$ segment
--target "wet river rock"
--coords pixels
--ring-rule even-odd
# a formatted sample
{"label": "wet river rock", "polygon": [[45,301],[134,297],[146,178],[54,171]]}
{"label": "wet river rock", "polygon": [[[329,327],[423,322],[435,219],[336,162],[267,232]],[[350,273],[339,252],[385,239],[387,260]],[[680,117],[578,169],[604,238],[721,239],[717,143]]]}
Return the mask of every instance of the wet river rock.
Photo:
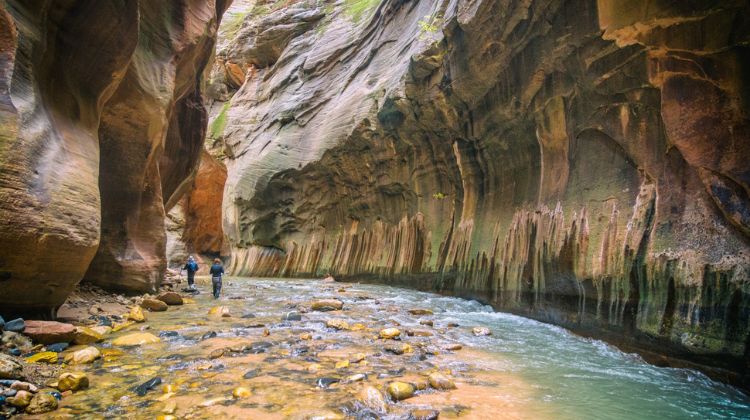
{"label": "wet river rock", "polygon": [[76,327],[70,324],[53,321],[44,321],[30,320],[25,322],[25,327],[23,330],[23,334],[29,337],[35,342],[45,344],[50,344],[60,342],[70,342],[74,340],[75,336]]}

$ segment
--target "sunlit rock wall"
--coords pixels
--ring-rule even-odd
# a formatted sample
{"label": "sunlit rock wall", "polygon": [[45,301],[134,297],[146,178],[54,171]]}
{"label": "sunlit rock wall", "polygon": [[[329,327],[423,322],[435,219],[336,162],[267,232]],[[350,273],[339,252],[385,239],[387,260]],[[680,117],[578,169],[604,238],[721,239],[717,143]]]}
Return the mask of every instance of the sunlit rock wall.
{"label": "sunlit rock wall", "polygon": [[501,308],[712,367],[738,381],[748,370],[750,299],[750,241],[748,86],[750,25],[748,5],[741,1],[669,2],[584,0],[532,2],[492,0],[456,1],[384,1],[303,2],[275,11],[270,4],[248,9],[217,56],[221,65],[212,71],[226,97],[216,138],[222,143],[228,171],[224,205],[224,229],[232,247],[231,272],[244,275],[319,276],[328,271],[339,277],[405,284],[480,298]]}
{"label": "sunlit rock wall", "polygon": [[207,117],[199,90],[202,71],[212,53],[219,18],[226,7],[225,0],[137,1],[7,1],[0,2],[0,244],[0,308],[2,313],[34,312],[52,314],[82,277],[107,288],[134,292],[151,290],[160,282],[165,263],[164,208],[194,168],[202,148]]}

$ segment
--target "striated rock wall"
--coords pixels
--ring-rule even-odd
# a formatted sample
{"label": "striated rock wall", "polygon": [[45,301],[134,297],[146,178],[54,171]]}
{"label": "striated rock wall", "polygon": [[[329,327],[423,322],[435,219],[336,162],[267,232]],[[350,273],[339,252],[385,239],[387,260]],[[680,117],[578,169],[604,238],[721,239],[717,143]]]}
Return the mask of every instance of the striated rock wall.
{"label": "striated rock wall", "polygon": [[249,6],[230,41],[219,50],[213,72],[224,100],[213,137],[223,146],[228,173],[224,204],[224,230],[232,247],[231,271],[241,275],[318,276],[330,270],[339,277],[405,284],[478,298],[504,309],[701,365],[730,381],[747,381],[750,370],[750,198],[748,88],[750,10],[744,1],[671,2],[587,0],[521,2],[498,0],[420,1],[359,1],[331,3],[299,1],[274,11],[272,3]]}
{"label": "striated rock wall", "polygon": [[164,211],[181,191],[182,182],[193,170],[202,147],[207,117],[200,94],[200,76],[213,50],[218,22],[228,2],[223,0],[139,1],[7,1],[0,3],[0,205],[0,307],[3,312],[54,312],[82,277],[106,288],[133,291],[152,290],[160,281],[165,264]]}

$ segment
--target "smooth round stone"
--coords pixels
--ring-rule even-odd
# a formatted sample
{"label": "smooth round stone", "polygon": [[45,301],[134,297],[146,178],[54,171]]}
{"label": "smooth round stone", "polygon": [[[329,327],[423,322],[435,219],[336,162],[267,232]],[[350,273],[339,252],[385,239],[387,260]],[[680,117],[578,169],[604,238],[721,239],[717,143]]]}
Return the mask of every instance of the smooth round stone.
{"label": "smooth round stone", "polygon": [[234,389],[232,393],[233,397],[238,399],[240,398],[244,398],[248,397],[252,395],[252,393],[249,388],[242,387],[238,387]]}
{"label": "smooth round stone", "polygon": [[388,393],[394,400],[399,401],[409,398],[414,396],[415,391],[415,387],[411,384],[404,382],[392,382],[388,384],[386,389]]}
{"label": "smooth round stone", "polygon": [[342,320],[336,319],[332,319],[334,320],[330,320],[326,321],[326,327],[333,328],[337,330],[348,330],[349,326],[347,322]]}
{"label": "smooth round stone", "polygon": [[7,403],[11,405],[16,407],[23,408],[29,405],[33,397],[32,392],[20,390],[22,391],[17,391],[15,395],[11,397],[7,398]]}
{"label": "smooth round stone", "polygon": [[295,311],[291,311],[284,314],[281,319],[283,321],[301,321],[302,317],[300,313]]}
{"label": "smooth round stone", "polygon": [[390,345],[386,347],[385,346],[385,350],[391,353],[398,355],[402,355],[408,353],[413,353],[413,349],[411,345],[407,344],[403,343],[405,344],[394,345]]}
{"label": "smooth round stone", "polygon": [[95,360],[102,356],[100,352],[96,347],[90,347],[85,348],[81,350],[76,351],[69,354],[65,356],[65,362],[71,364],[86,364],[91,363]]}
{"label": "smooth round stone", "polygon": [[77,390],[88,388],[89,384],[89,380],[86,374],[82,372],[65,372],[60,375],[58,381],[57,389],[63,392],[68,391],[79,391]]}
{"label": "smooth round stone", "polygon": [[181,295],[175,292],[166,292],[159,295],[156,299],[161,301],[170,306],[178,306],[184,304],[184,300]]}
{"label": "smooth round stone", "polygon": [[225,306],[216,306],[218,307],[214,307],[210,308],[208,313],[211,317],[212,316],[231,317],[231,313],[229,308]]}
{"label": "smooth round stone", "polygon": [[386,329],[382,329],[379,333],[380,338],[387,339],[392,339],[397,337],[400,336],[401,332],[396,328],[384,328]]}
{"label": "smooth round stone", "polygon": [[93,331],[102,336],[106,336],[112,332],[112,327],[110,326],[103,325],[100,325],[89,328]]}
{"label": "smooth round stone", "polygon": [[385,413],[387,410],[387,402],[383,393],[372,385],[367,385],[358,393],[358,399],[363,405],[380,413]]}
{"label": "smooth round stone", "polygon": [[472,328],[472,333],[476,336],[487,336],[491,335],[491,331],[486,327],[476,327]]}
{"label": "smooth round stone", "polygon": [[4,326],[4,330],[7,331],[19,333],[24,331],[25,327],[25,323],[23,319],[22,318],[18,318],[10,321],[7,321]]}
{"label": "smooth round stone", "polygon": [[431,387],[435,389],[442,390],[447,390],[456,389],[456,386],[454,382],[446,376],[440,373],[436,373],[429,374],[428,380]]}
{"label": "smooth round stone", "polygon": [[343,302],[337,299],[323,299],[325,300],[320,300],[312,302],[311,309],[315,311],[328,311],[341,310],[343,307]]}
{"label": "smooth round stone", "polygon": [[119,337],[112,341],[112,344],[118,346],[136,346],[140,345],[157,343],[161,341],[160,338],[150,333],[142,332],[138,332],[129,334]]}
{"label": "smooth round stone", "polygon": [[426,309],[411,309],[407,311],[412,315],[418,316],[427,315],[433,315],[433,311]]}
{"label": "smooth round stone", "polygon": [[144,308],[153,312],[160,312],[167,311],[168,305],[164,302],[160,300],[147,298],[141,301],[140,306]]}
{"label": "smooth round stone", "polygon": [[216,349],[210,352],[209,357],[210,359],[214,359],[221,358],[225,353],[225,349],[221,348],[220,349]]}

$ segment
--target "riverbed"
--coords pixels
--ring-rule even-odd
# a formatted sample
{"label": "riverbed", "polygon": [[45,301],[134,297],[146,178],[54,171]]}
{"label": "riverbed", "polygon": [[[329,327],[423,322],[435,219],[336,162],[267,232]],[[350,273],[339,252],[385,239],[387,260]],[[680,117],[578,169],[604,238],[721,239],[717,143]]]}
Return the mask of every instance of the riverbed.
{"label": "riverbed", "polygon": [[[697,371],[652,366],[601,341],[582,338],[560,328],[494,310],[477,302],[385,286],[300,280],[230,278],[225,280],[223,297],[215,301],[205,280],[198,281],[201,292],[185,305],[170,308],[165,312],[148,313],[148,322],[132,325],[98,344],[105,357],[81,369],[89,375],[90,388],[65,398],[55,416],[63,418],[172,418],[373,418],[402,419],[439,414],[440,418],[493,419],[503,418],[532,419],[625,419],[750,418],[750,399],[734,388],[713,381]],[[112,347],[111,339],[143,329],[161,338],[161,342],[133,347]],[[391,382],[403,382],[416,386],[415,396],[394,402],[384,390]],[[312,301],[334,298],[344,302],[343,309],[324,312],[310,309]],[[455,389],[434,389],[426,378],[435,373],[455,384]],[[160,382],[139,397],[134,388],[155,377]],[[395,340],[378,336],[383,328],[397,328],[401,334]],[[222,305],[229,316],[209,315],[210,308]],[[475,335],[474,327],[486,327],[491,335]],[[295,319],[298,311],[302,320],[282,320],[284,316]]]}

